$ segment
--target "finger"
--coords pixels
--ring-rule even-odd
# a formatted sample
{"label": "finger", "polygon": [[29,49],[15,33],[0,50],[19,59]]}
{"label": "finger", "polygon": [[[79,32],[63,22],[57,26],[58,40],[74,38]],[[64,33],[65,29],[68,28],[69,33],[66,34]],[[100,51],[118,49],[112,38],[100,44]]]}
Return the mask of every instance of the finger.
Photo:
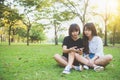
{"label": "finger", "polygon": [[83,50],[85,48],[79,48],[79,50]]}
{"label": "finger", "polygon": [[73,48],[77,48],[77,46],[73,46]]}

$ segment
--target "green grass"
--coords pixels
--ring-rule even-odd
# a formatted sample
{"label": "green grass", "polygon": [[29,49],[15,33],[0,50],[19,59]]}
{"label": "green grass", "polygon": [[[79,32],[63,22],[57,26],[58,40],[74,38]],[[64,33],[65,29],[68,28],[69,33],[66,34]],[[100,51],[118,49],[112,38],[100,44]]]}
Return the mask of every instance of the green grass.
{"label": "green grass", "polygon": [[25,44],[13,44],[10,46],[4,44],[0,44],[0,80],[119,80],[120,78],[120,48],[119,46],[115,47],[106,47],[104,48],[104,52],[107,54],[111,53],[113,56],[113,61],[106,67],[105,71],[101,72],[96,72],[92,70],[85,70],[81,72],[80,72],[73,70],[72,70],[71,74],[67,75],[62,75],[61,73],[64,68],[58,66],[56,62],[52,58],[55,53],[57,53],[62,54],[61,45],[56,46],[54,45],[49,45],[43,44],[26,46]]}

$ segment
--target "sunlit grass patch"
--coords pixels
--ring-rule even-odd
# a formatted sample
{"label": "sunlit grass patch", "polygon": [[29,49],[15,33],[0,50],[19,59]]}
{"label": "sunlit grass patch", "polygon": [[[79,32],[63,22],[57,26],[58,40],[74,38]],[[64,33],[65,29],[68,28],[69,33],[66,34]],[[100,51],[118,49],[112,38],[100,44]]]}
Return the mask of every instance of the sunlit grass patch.
{"label": "sunlit grass patch", "polygon": [[113,60],[105,69],[105,71],[101,72],[96,72],[92,70],[84,70],[81,72],[73,70],[72,69],[71,74],[67,75],[65,75],[61,74],[61,73],[64,68],[58,66],[54,59],[53,60],[53,55],[57,53],[62,54],[62,50],[61,45],[56,46],[51,44],[51,45],[46,44],[38,45],[32,45],[28,46],[24,45],[20,45],[16,44],[18,45],[10,45],[12,46],[5,45],[1,45],[0,48],[0,80],[119,80],[120,78],[119,73],[120,75],[120,49],[117,47],[104,47],[104,50],[105,54],[112,54],[113,56]]}

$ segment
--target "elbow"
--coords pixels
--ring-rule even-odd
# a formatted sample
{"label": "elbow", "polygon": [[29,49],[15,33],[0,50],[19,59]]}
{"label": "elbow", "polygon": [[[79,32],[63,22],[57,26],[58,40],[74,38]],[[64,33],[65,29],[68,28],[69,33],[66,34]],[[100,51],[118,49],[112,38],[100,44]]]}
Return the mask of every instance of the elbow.
{"label": "elbow", "polygon": [[63,49],[63,53],[69,53],[71,51],[68,49]]}
{"label": "elbow", "polygon": [[67,53],[65,49],[62,50],[63,53]]}

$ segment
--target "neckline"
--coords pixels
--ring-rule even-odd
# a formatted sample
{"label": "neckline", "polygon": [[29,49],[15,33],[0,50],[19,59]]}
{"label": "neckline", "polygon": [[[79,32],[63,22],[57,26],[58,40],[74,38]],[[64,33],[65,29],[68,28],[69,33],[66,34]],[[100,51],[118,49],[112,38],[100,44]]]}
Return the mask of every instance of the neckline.
{"label": "neckline", "polygon": [[76,41],[80,39],[80,37],[79,37],[75,40],[71,37],[72,40],[75,41]]}

